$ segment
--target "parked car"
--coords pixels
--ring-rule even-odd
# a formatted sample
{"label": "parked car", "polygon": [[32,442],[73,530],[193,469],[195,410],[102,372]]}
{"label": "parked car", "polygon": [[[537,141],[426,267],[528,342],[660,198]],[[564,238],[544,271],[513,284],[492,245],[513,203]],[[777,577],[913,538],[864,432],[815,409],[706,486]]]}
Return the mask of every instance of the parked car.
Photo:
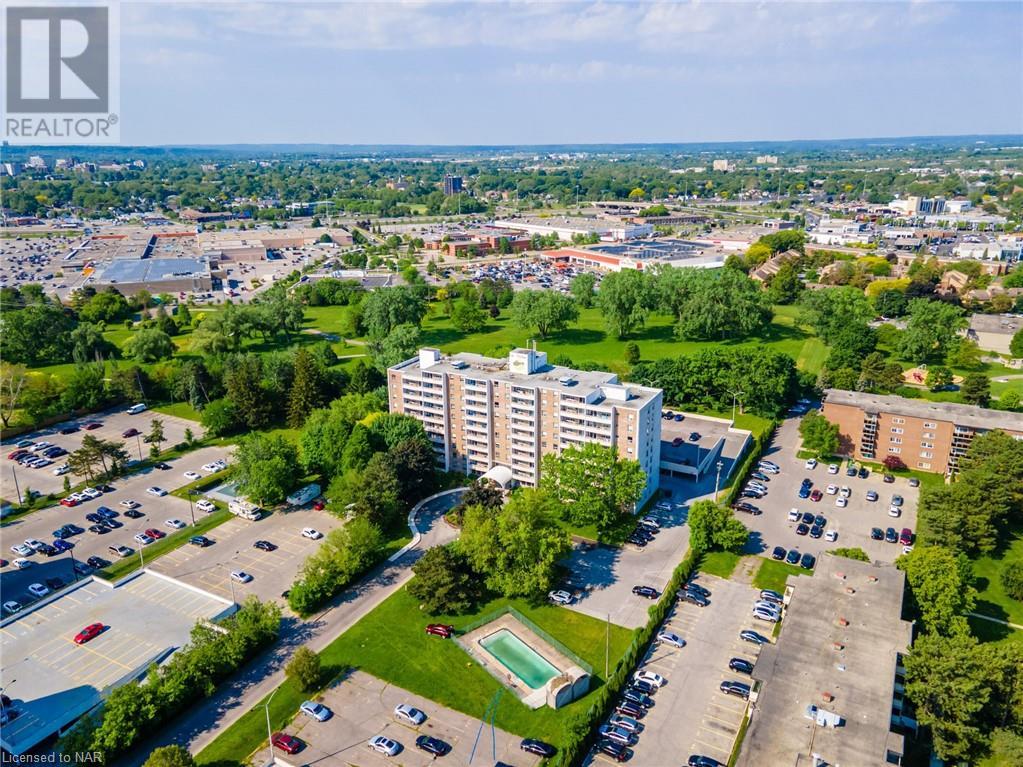
{"label": "parked car", "polygon": [[253,545],[256,548],[265,552],[271,552],[276,550],[277,546],[270,542],[265,540],[256,540]]}
{"label": "parked car", "polygon": [[899,539],[899,543],[904,546],[910,546],[913,542],[913,534],[911,529],[907,528],[903,528],[900,534]]}
{"label": "parked car", "polygon": [[207,513],[211,513],[216,510],[216,506],[211,500],[207,499],[200,499],[195,505],[197,509],[203,512]]}
{"label": "parked car", "polygon": [[313,540],[319,539],[323,537],[322,533],[311,527],[307,527],[302,529],[301,534],[304,537]]}
{"label": "parked car", "polygon": [[50,591],[47,587],[40,583],[33,583],[29,585],[27,590],[35,597],[40,598],[47,596],[50,592]]}
{"label": "parked car", "polygon": [[425,722],[427,718],[424,712],[408,704],[399,704],[393,711],[394,718],[413,726],[418,726]]}
{"label": "parked car", "polygon": [[105,628],[104,623],[94,623],[85,627],[75,635],[73,640],[75,644],[85,644],[101,634]]}
{"label": "parked car", "polygon": [[608,739],[600,739],[596,745],[596,749],[601,753],[619,762],[625,761],[629,758],[630,754],[628,747],[624,744]]}
{"label": "parked car", "polygon": [[814,458],[809,458],[805,463],[805,469],[810,470],[815,469],[819,462]]}
{"label": "parked car", "polygon": [[874,490],[868,490],[865,495],[866,500],[870,502],[874,502],[878,500],[879,494]]}
{"label": "parked car", "polygon": [[636,672],[633,677],[634,681],[641,681],[652,685],[656,688],[659,688],[667,684],[667,680],[661,675],[651,671],[641,670]]}
{"label": "parked car", "polygon": [[420,735],[415,742],[416,747],[436,757],[445,755],[450,752],[451,746],[443,740],[426,735]]}
{"label": "parked car", "polygon": [[628,701],[636,704],[644,708],[651,708],[654,704],[651,698],[639,691],[630,688],[623,691],[622,698]]}
{"label": "parked car", "polygon": [[629,701],[624,700],[617,703],[614,710],[616,714],[636,719],[640,719],[645,716],[646,710],[642,707]]}
{"label": "parked car", "polygon": [[815,565],[816,561],[815,556],[809,553],[804,553],[801,558],[799,563],[801,568],[806,569],[813,569]]}
{"label": "parked car", "polygon": [[657,636],[657,641],[676,648],[683,648],[686,643],[684,639],[672,632],[661,630]]}
{"label": "parked car", "polygon": [[147,493],[156,497],[162,497],[167,495],[167,491],[157,486],[153,486],[146,489]]}
{"label": "parked car", "polygon": [[230,573],[231,580],[241,583],[247,583],[253,580],[253,576],[242,570],[235,570]]}
{"label": "parked car", "polygon": [[272,735],[271,740],[272,746],[281,750],[290,755],[296,754],[303,748],[304,744],[299,738],[282,732],[277,732]]}
{"label": "parked car", "polygon": [[742,630],[739,635],[741,640],[754,644],[761,645],[769,643],[769,639],[755,631],[747,629],[748,630]]}
{"label": "parked car", "polygon": [[795,549],[790,549],[785,559],[786,563],[794,565],[798,563],[800,559],[801,555],[799,551]]}
{"label": "parked car", "polygon": [[396,741],[381,735],[377,735],[369,739],[367,745],[373,750],[387,756],[396,756],[401,750],[401,745]]}
{"label": "parked car", "polygon": [[702,755],[690,755],[690,756],[687,762],[688,767],[725,767],[722,763],[715,759]]}
{"label": "parked car", "polygon": [[775,546],[770,557],[774,560],[779,561],[784,560],[788,550],[781,546]]}
{"label": "parked car", "polygon": [[108,547],[108,551],[112,554],[120,558],[126,558],[134,554],[134,550],[132,548],[122,545],[113,545]]}
{"label": "parked car", "polygon": [[810,495],[810,500],[815,502],[819,502],[823,497],[823,493],[818,489],[814,489]]}
{"label": "parked car", "polygon": [[556,749],[552,746],[540,740],[528,738],[522,740],[519,747],[524,751],[543,757],[551,757],[556,753]]}
{"label": "parked car", "polygon": [[207,537],[202,535],[197,535],[189,538],[189,544],[202,548],[206,547],[213,544],[213,541]]}
{"label": "parked car", "polygon": [[828,475],[829,474],[835,475],[839,473],[839,465],[832,463],[827,466]]}
{"label": "parked car", "polygon": [[740,682],[732,681],[723,681],[719,687],[722,693],[736,696],[745,700],[748,699],[751,689],[749,685]]}
{"label": "parked car", "polygon": [[691,591],[682,591],[679,595],[679,600],[700,607],[705,607],[709,605],[709,601],[701,594]]}
{"label": "parked car", "polygon": [[307,700],[302,703],[299,708],[302,713],[317,721],[321,722],[325,721],[331,717],[332,713],[331,709],[321,703]]}
{"label": "parked car", "polygon": [[169,527],[176,530],[184,529],[186,527],[185,523],[180,520],[176,518],[172,518],[165,521],[165,524]]}
{"label": "parked car", "polygon": [[574,600],[572,594],[564,590],[557,590],[549,593],[548,598],[552,603],[562,605],[570,605]]}
{"label": "parked car", "polygon": [[754,664],[747,659],[735,657],[735,658],[730,659],[728,666],[730,670],[749,675],[753,673]]}
{"label": "parked car", "polygon": [[425,628],[425,633],[443,638],[450,638],[454,632],[454,626],[442,624],[428,624]]}
{"label": "parked car", "polygon": [[655,589],[649,586],[641,585],[635,585],[632,590],[633,594],[649,599],[657,599],[660,593]]}
{"label": "parked car", "polygon": [[598,733],[600,737],[623,745],[630,745],[636,740],[636,736],[623,728],[619,728],[609,724],[603,724],[598,729]]}

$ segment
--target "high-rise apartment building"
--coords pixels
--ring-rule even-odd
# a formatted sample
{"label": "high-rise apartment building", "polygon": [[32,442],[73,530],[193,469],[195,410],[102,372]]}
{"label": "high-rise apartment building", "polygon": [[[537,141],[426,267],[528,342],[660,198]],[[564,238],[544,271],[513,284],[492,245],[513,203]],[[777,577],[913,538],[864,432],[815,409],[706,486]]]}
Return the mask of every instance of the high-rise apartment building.
{"label": "high-rise apartment building", "polygon": [[463,181],[462,177],[448,174],[444,178],[444,194],[449,196],[461,193],[463,186]]}
{"label": "high-rise apartment building", "polygon": [[533,349],[514,349],[505,360],[467,353],[445,356],[437,349],[421,349],[418,356],[388,369],[389,411],[409,414],[422,422],[433,444],[439,465],[446,470],[478,475],[500,465],[509,468],[516,483],[533,487],[539,482],[541,456],[590,442],[616,447],[621,457],[638,461],[648,479],[640,503],[649,498],[658,487],[662,394],[659,389],[618,382],[617,376],[610,372],[579,371],[548,364],[546,354]]}
{"label": "high-rise apartment building", "polygon": [[911,399],[901,397],[831,389],[826,391],[822,414],[839,426],[840,451],[859,459],[881,462],[889,456],[898,457],[908,468],[948,474],[957,471],[959,459],[965,454],[975,436],[998,428],[1018,439],[1023,439],[1023,414],[989,409],[962,404]]}

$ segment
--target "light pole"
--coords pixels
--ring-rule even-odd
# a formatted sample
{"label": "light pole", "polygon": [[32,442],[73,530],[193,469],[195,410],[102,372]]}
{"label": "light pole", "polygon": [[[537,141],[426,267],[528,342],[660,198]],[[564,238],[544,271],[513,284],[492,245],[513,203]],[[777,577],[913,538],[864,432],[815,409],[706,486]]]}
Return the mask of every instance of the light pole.
{"label": "light pole", "polygon": [[715,492],[715,502],[718,502],[721,469],[723,468],[723,462],[719,459],[716,464],[717,474],[716,473]]}
{"label": "light pole", "polygon": [[139,453],[139,457],[140,463],[143,459],[141,445],[140,435],[137,431],[135,435],[136,436],[138,452]]}
{"label": "light pole", "polygon": [[744,395],[744,392],[740,391],[730,391],[729,389],[728,393],[732,394],[733,398],[732,415],[731,421],[733,426],[735,421],[735,410],[737,397]]}
{"label": "light pole", "polygon": [[269,707],[273,697],[280,688],[279,686],[269,697],[264,707],[265,710],[268,738],[270,745],[270,750],[271,764],[275,763],[275,758],[273,741],[273,737],[269,713]]}
{"label": "light pole", "polygon": [[190,506],[191,522],[194,529],[196,523],[194,514],[193,497],[196,493],[196,489],[190,489],[187,493]]}
{"label": "light pole", "polygon": [[140,559],[140,569],[144,569],[144,556],[143,552],[144,548],[143,544],[139,543],[139,550],[138,548]]}

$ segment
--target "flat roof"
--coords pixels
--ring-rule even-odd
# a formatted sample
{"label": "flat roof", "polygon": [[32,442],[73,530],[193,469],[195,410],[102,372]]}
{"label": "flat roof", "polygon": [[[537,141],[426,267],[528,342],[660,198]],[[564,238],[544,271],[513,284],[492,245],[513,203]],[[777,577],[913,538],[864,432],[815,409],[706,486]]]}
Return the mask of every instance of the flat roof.
{"label": "flat roof", "polygon": [[[191,629],[198,620],[219,620],[235,610],[232,602],[163,575],[145,570],[116,584],[90,576],[0,623],[0,653],[3,657],[2,684],[20,715],[1,730],[0,746],[14,754],[22,754],[92,709],[116,687],[144,674],[151,662],[160,662],[189,641]],[[85,645],[76,645],[72,639],[84,626],[99,622],[108,628],[103,633]]]}
{"label": "flat roof", "polygon": [[887,413],[925,419],[932,419],[949,422],[962,426],[983,430],[1000,429],[1023,433],[1023,414],[985,408],[957,403],[910,399],[893,395],[883,395],[834,389],[827,389],[825,393],[825,404],[843,405],[861,408],[868,413]]}
{"label": "flat roof", "polygon": [[[494,358],[472,353],[461,352],[442,356],[441,360],[426,368],[431,373],[442,373],[468,378],[485,379],[556,391],[569,396],[586,397],[600,390],[600,398],[590,404],[596,406],[610,404],[623,408],[640,409],[662,393],[661,389],[619,382],[616,374],[604,371],[580,371],[557,365],[546,364],[533,373],[527,374],[510,372],[507,358]],[[398,371],[403,375],[422,373],[419,356],[389,368]],[[623,387],[629,391],[630,397],[626,400],[606,398],[601,390],[605,387]],[[562,378],[571,378],[571,383],[562,383]]]}
{"label": "flat roof", "polygon": [[[905,575],[892,565],[869,564],[822,553],[812,577],[795,577],[790,580],[791,595],[777,643],[764,645],[755,666],[754,677],[763,683],[737,765],[794,765],[811,753],[819,754],[827,764],[860,767],[885,764],[886,748],[901,750],[901,736],[891,733],[891,718],[899,654],[906,652],[911,642],[912,624],[901,619]],[[812,704],[843,719],[839,727],[817,726],[806,714]],[[834,697],[826,702],[825,693]]]}
{"label": "flat roof", "polygon": [[970,316],[969,331],[1013,335],[1023,329],[1023,316],[1015,315],[998,315],[974,314]]}
{"label": "flat roof", "polygon": [[114,284],[121,283],[137,283],[166,281],[184,278],[203,277],[210,276],[209,261],[205,258],[181,257],[183,258],[154,258],[138,260],[117,260],[107,266],[97,278],[97,282]]}

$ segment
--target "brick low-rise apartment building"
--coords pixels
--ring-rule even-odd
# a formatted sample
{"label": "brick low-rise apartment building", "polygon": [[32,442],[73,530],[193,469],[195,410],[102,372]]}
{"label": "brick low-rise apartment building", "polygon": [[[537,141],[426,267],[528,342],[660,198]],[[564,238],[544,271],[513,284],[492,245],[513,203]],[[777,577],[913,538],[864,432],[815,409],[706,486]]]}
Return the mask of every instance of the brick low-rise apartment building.
{"label": "brick low-rise apartment building", "polygon": [[515,349],[505,358],[492,358],[464,352],[445,357],[439,350],[426,348],[416,357],[393,366],[388,371],[389,411],[404,413],[421,420],[433,445],[440,467],[477,476],[499,466],[507,467],[516,483],[533,487],[539,482],[540,460],[544,455],[589,442],[615,446],[622,457],[638,461],[648,480],[639,503],[645,502],[657,489],[659,472],[662,390],[619,382],[615,373],[592,371],[577,371],[547,363],[547,355],[534,349]]}
{"label": "brick low-rise apartment building", "polygon": [[1018,439],[1023,439],[1023,414],[958,404],[842,390],[830,389],[826,391],[822,410],[827,419],[839,426],[840,451],[859,459],[881,462],[890,455],[897,456],[910,469],[948,474],[957,471],[959,461],[976,435],[999,429]]}

